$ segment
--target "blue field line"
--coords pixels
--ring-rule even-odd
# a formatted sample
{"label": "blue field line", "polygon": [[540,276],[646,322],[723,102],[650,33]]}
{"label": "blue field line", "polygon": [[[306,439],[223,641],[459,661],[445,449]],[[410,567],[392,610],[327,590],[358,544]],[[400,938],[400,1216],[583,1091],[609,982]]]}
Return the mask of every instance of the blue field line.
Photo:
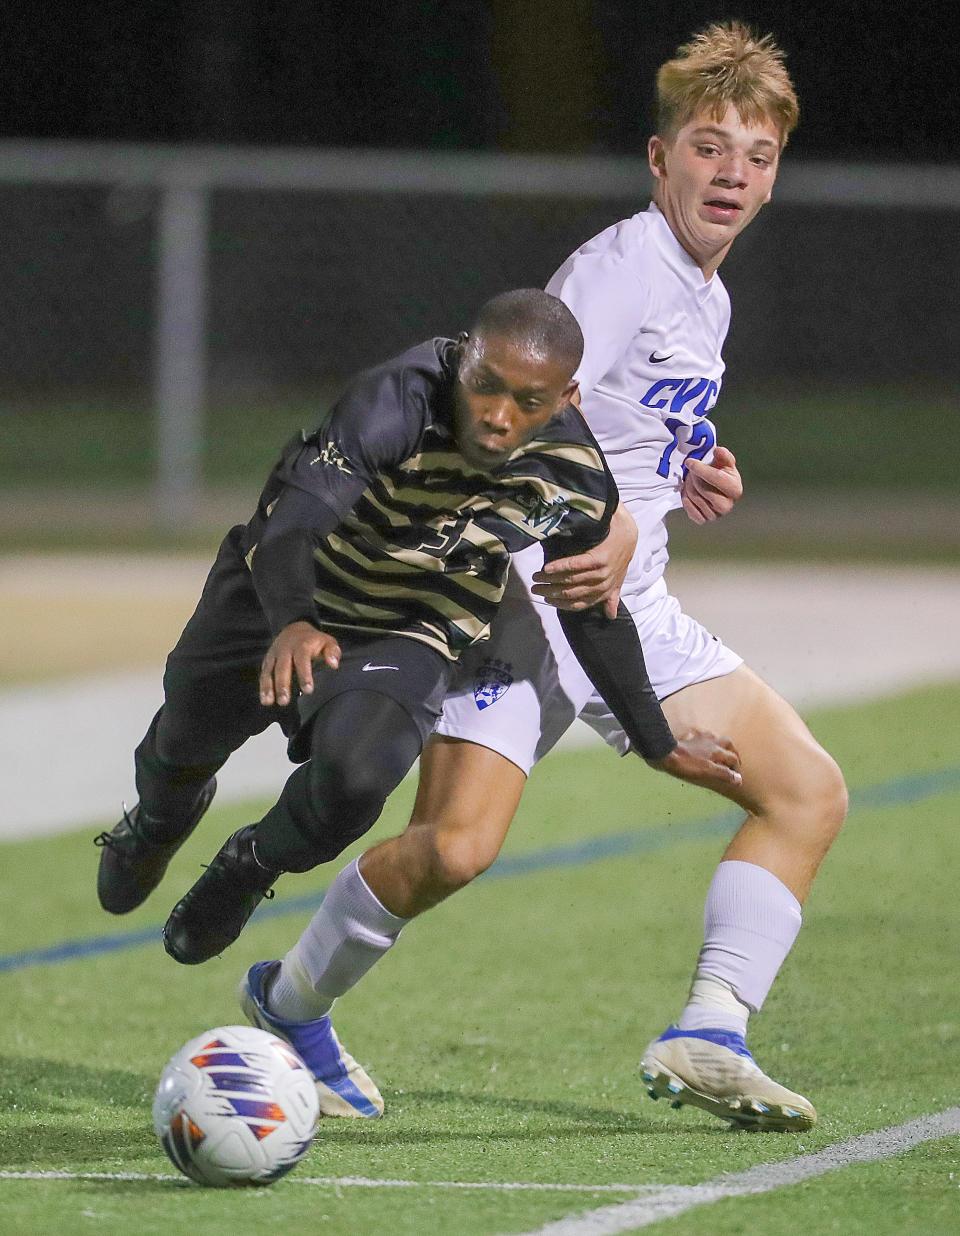
{"label": "blue field line", "polygon": [[[627,830],[583,841],[500,858],[482,879],[488,880],[509,878],[580,865],[615,857],[663,850],[673,845],[727,835],[735,828],[743,813],[733,809],[698,821],[680,821],[645,829]],[[162,927],[156,925],[134,931],[75,939],[44,948],[0,956],[0,972],[10,972],[100,955],[160,942]],[[922,774],[907,774],[851,793],[851,809],[902,806],[960,790],[960,766]],[[255,917],[260,920],[314,911],[321,903],[325,889],[261,904]]]}
{"label": "blue field line", "polygon": [[933,773],[909,774],[856,791],[851,793],[851,806],[857,808],[885,807],[910,804],[935,795],[950,793],[960,790],[960,767],[941,769]]}

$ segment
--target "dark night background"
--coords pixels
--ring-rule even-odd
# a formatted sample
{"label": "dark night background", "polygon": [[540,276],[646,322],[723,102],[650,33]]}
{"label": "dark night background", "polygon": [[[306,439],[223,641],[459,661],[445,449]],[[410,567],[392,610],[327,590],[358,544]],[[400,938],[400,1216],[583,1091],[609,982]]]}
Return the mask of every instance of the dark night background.
{"label": "dark night background", "polygon": [[73,7],[6,5],[0,23],[0,65],[3,77],[0,136],[275,144],[631,153],[644,148],[655,68],[693,31],[714,18],[739,17],[779,37],[801,95],[802,121],[792,148],[809,156],[912,160],[956,159],[955,123],[957,46],[948,32],[954,6],[941,3],[746,4],[625,0],[385,0],[383,4],[237,0],[84,4]]}
{"label": "dark night background", "polygon": [[[946,4],[651,2],[636,0],[394,0],[377,5],[265,0],[169,0],[27,8],[0,7],[0,138],[69,138],[106,141],[639,155],[649,134],[655,70],[690,34],[712,20],[737,16],[780,40],[799,90],[802,117],[787,157],[791,172],[808,160],[883,161],[900,166],[888,181],[851,174],[880,191],[873,201],[779,199],[736,245],[722,272],[735,308],[727,348],[726,406],[782,407],[776,386],[806,392],[807,405],[791,419],[805,467],[822,477],[853,456],[862,481],[871,450],[876,478],[892,476],[888,443],[901,433],[901,406],[919,423],[954,407],[960,368],[960,271],[955,243],[960,165],[956,136],[958,53]],[[204,198],[204,397],[209,408],[251,407],[251,440],[259,441],[262,400],[320,400],[353,372],[432,334],[455,333],[485,298],[510,286],[542,286],[565,256],[591,235],[646,205],[647,179],[638,168],[637,183],[619,196],[557,193],[404,192],[385,179],[378,188],[311,191],[210,181]],[[81,393],[90,407],[149,408],[157,332],[159,193],[96,177],[55,183],[19,173],[12,157],[0,177],[0,307],[0,396],[54,409]],[[914,200],[904,165],[943,162],[942,199]],[[945,463],[933,465],[926,432],[912,431],[917,476],[954,480]],[[798,455],[771,450],[764,475],[794,481]],[[727,439],[736,450],[740,429],[755,438],[759,421],[755,415],[728,418]],[[38,434],[38,468],[45,469],[50,441]],[[908,483],[900,441],[895,482]],[[91,431],[91,458],[106,459]],[[875,423],[885,406],[888,431]]]}

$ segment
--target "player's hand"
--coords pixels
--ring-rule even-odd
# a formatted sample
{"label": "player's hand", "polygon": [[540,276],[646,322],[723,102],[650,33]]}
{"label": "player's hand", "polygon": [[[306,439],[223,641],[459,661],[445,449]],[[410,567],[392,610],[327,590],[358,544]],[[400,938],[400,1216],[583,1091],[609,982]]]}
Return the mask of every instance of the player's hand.
{"label": "player's hand", "polygon": [[716,736],[708,732],[692,729],[678,737],[678,746],[661,761],[647,760],[649,765],[685,781],[719,792],[728,792],[742,784],[739,756],[730,739]]}
{"label": "player's hand", "polygon": [[694,459],[687,460],[686,472],[681,489],[682,506],[693,523],[701,524],[713,521],[729,513],[743,494],[743,483],[733,453],[725,447],[717,446],[710,464]]}
{"label": "player's hand", "polygon": [[585,554],[550,562],[533,576],[534,584],[532,591],[557,608],[569,610],[583,610],[602,603],[608,618],[616,617],[621,586],[636,546],[638,534],[633,518],[621,503],[614,512],[607,538]]}
{"label": "player's hand", "polygon": [[284,628],[273,641],[262,662],[259,681],[260,701],[263,706],[286,706],[291,702],[294,675],[301,692],[311,694],[314,688],[313,664],[318,661],[331,670],[339,669],[341,649],[336,639],[305,621],[297,621]]}

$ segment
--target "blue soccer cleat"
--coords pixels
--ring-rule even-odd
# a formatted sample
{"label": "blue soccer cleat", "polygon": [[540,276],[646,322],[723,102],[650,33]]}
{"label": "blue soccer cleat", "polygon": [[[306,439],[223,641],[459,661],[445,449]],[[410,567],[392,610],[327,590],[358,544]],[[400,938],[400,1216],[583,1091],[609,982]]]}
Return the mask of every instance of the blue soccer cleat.
{"label": "blue soccer cleat", "polygon": [[274,1015],[266,1007],[264,986],[281,964],[278,960],[255,963],[246,974],[239,988],[240,1004],[247,1019],[254,1026],[272,1033],[290,1043],[310,1070],[316,1082],[321,1116],[377,1119],[384,1111],[384,1102],[375,1084],[362,1067],[342,1048],[328,1016],[304,1022],[290,1021]]}
{"label": "blue soccer cleat", "polygon": [[801,1132],[813,1127],[817,1118],[815,1109],[805,1097],[790,1091],[764,1074],[747,1048],[742,1035],[721,1029],[684,1030],[672,1025],[647,1047],[640,1065],[643,1080],[652,1099],[668,1098],[674,1108],[687,1104],[698,1107],[738,1127],[766,1131]]}

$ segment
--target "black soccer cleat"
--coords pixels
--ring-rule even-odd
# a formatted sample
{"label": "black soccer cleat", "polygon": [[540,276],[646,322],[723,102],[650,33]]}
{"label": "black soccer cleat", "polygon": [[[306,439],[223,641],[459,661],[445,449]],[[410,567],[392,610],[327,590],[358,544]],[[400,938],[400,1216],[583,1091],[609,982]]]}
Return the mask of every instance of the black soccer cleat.
{"label": "black soccer cleat", "polygon": [[256,825],[249,825],[236,832],[226,841],[203,874],[175,906],[163,930],[164,946],[169,955],[182,964],[190,965],[202,963],[222,952],[235,941],[261,900],[272,897],[271,887],[281,872],[263,867],[255,858],[253,842]]}
{"label": "black soccer cleat", "polygon": [[208,808],[216,791],[216,779],[212,777],[201,793],[193,813],[185,823],[182,832],[172,841],[156,842],[142,835],[139,803],[129,811],[124,807],[123,819],[110,831],[99,834],[93,843],[102,849],[99,866],[97,884],[98,898],[103,909],[112,914],[126,914],[141,905],[160,882],[172,857],[193,831]]}

